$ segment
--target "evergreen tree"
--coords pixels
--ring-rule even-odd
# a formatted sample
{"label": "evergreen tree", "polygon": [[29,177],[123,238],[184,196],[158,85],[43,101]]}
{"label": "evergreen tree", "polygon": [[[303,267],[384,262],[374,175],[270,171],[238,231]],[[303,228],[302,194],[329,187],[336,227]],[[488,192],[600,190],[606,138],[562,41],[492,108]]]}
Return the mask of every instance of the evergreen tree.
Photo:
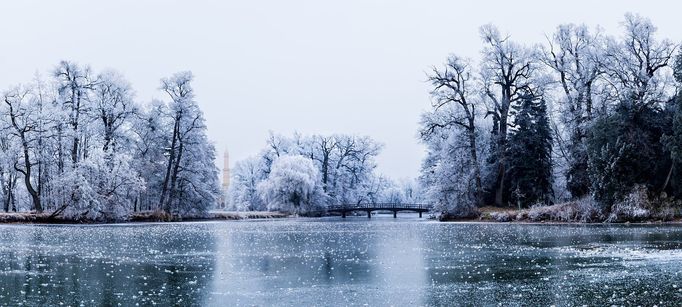
{"label": "evergreen tree", "polygon": [[[666,105],[666,110],[670,123],[670,131],[663,137],[662,141],[667,149],[670,153],[671,164],[663,186],[662,191],[671,192],[674,196],[678,197],[682,196],[682,91],[678,91],[677,95]],[[682,83],[682,51],[680,51],[676,57],[676,61],[673,67],[675,80],[679,83]]]}
{"label": "evergreen tree", "polygon": [[613,114],[597,120],[590,131],[588,140],[589,168],[590,177],[592,181],[592,192],[595,199],[608,211],[614,203],[623,199],[637,185],[646,185],[650,191],[659,191],[663,187],[670,165],[670,153],[664,148],[662,137],[671,126],[663,111],[654,106],[646,107],[637,106],[633,103],[621,103]]}
{"label": "evergreen tree", "polygon": [[551,159],[552,143],[552,138],[545,100],[527,94],[515,108],[514,129],[509,140],[507,175],[508,181],[506,195],[510,204],[515,204],[526,207],[539,203],[548,204],[552,201],[552,163]]}

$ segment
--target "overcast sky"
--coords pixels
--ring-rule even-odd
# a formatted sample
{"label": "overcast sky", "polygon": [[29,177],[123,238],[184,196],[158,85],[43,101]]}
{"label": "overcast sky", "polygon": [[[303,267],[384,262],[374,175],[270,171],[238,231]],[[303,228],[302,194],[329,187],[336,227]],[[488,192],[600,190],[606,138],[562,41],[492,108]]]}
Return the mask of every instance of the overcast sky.
{"label": "overcast sky", "polygon": [[538,43],[560,23],[573,22],[600,25],[610,34],[619,33],[619,24],[625,12],[635,12],[650,18],[659,29],[660,36],[679,42],[682,38],[679,6],[672,1],[563,1],[550,4],[546,1],[415,1],[319,1],[257,1],[130,1],[1,1],[0,6],[0,89],[31,80],[36,71],[45,74],[63,59],[91,65],[96,71],[111,68],[121,71],[137,90],[137,100],[145,103],[154,98],[165,98],[158,90],[160,78],[181,70],[192,70],[196,76],[195,89],[199,103],[206,115],[209,135],[220,153],[228,147],[233,161],[256,154],[262,147],[269,130],[279,133],[348,133],[368,135],[385,145],[379,159],[379,171],[395,178],[417,176],[424,149],[416,137],[420,113],[430,106],[425,74],[431,65],[442,63],[450,52],[477,59],[481,45],[478,36],[478,26],[492,22],[516,40],[528,44]]}

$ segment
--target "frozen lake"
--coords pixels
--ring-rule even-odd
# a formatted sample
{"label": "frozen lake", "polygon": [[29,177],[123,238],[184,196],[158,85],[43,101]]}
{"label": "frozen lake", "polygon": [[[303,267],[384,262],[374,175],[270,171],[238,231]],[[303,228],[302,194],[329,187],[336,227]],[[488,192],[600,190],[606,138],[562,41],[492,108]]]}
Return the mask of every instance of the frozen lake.
{"label": "frozen lake", "polygon": [[502,301],[506,305],[674,305],[682,301],[682,226],[603,226],[441,223],[417,219],[403,212],[396,221],[389,215],[369,219],[365,217],[223,222],[86,226],[48,226],[0,225],[0,305],[152,305],[281,305],[285,306],[370,305],[492,305]]}

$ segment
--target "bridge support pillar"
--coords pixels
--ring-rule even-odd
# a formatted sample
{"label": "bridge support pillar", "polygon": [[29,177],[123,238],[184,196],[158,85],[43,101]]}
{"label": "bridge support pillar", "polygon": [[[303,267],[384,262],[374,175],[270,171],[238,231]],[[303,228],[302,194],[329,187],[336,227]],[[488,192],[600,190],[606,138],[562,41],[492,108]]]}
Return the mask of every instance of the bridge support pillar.
{"label": "bridge support pillar", "polygon": [[397,218],[397,211],[393,211],[393,217],[396,218]]}
{"label": "bridge support pillar", "polygon": [[370,218],[371,218],[371,211],[367,211],[367,217]]}
{"label": "bridge support pillar", "polygon": [[419,214],[419,218],[422,218],[422,213],[420,210]]}
{"label": "bridge support pillar", "polygon": [[346,218],[346,212],[344,211],[342,211],[342,218]]}

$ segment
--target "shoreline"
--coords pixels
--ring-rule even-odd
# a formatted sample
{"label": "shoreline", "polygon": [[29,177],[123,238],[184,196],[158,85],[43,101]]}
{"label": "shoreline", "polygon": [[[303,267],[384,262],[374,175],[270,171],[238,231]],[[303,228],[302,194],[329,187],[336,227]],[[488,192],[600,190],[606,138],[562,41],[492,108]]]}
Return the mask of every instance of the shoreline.
{"label": "shoreline", "polygon": [[291,215],[283,213],[255,211],[251,212],[221,211],[212,211],[202,216],[173,217],[159,212],[137,212],[130,215],[128,219],[122,220],[100,221],[66,219],[62,217],[50,217],[50,213],[20,212],[0,213],[0,225],[4,224],[47,225],[84,225],[140,223],[168,223],[198,221],[227,221],[288,218]]}
{"label": "shoreline", "polygon": [[613,225],[682,225],[682,220],[678,219],[669,221],[657,220],[632,221],[618,222],[588,222],[570,221],[548,220],[535,221],[529,220],[498,221],[493,219],[482,219],[478,218],[460,219],[449,218],[449,219],[438,220],[439,222],[446,223],[460,223],[483,224],[511,224],[534,225],[606,225],[604,226]]}
{"label": "shoreline", "polygon": [[[34,212],[0,213],[0,225],[9,225],[13,224],[30,225],[96,225],[119,224],[148,224],[190,222],[228,221],[282,219],[293,218],[292,215],[278,212],[256,211],[251,212],[225,211],[212,211],[203,216],[191,216],[171,219],[167,216],[154,212],[139,212],[132,214],[127,220],[109,221],[68,220],[63,218],[50,218],[48,213],[38,214]],[[441,223],[486,224],[509,224],[532,225],[568,225],[572,226],[580,225],[682,225],[682,219],[666,220],[651,220],[616,222],[609,222],[599,221],[592,222],[549,220],[532,220],[528,219],[514,220],[496,220],[488,214],[481,214],[481,216],[473,218],[445,218],[441,219],[425,217],[425,221],[433,221]],[[330,216],[304,217],[314,219],[325,217],[332,217],[336,215],[328,215]]]}
{"label": "shoreline", "polygon": [[682,217],[679,213],[675,214],[659,214],[660,212],[652,210],[647,216],[641,217],[626,217],[613,220],[608,220],[607,216],[595,210],[591,210],[581,211],[581,209],[575,207],[575,202],[567,202],[544,207],[519,209],[513,208],[504,208],[488,206],[479,208],[476,216],[465,217],[445,216],[441,216],[439,221],[444,222],[472,222],[495,223],[542,224],[595,225],[612,225],[635,224],[639,225],[656,224],[682,224]]}

